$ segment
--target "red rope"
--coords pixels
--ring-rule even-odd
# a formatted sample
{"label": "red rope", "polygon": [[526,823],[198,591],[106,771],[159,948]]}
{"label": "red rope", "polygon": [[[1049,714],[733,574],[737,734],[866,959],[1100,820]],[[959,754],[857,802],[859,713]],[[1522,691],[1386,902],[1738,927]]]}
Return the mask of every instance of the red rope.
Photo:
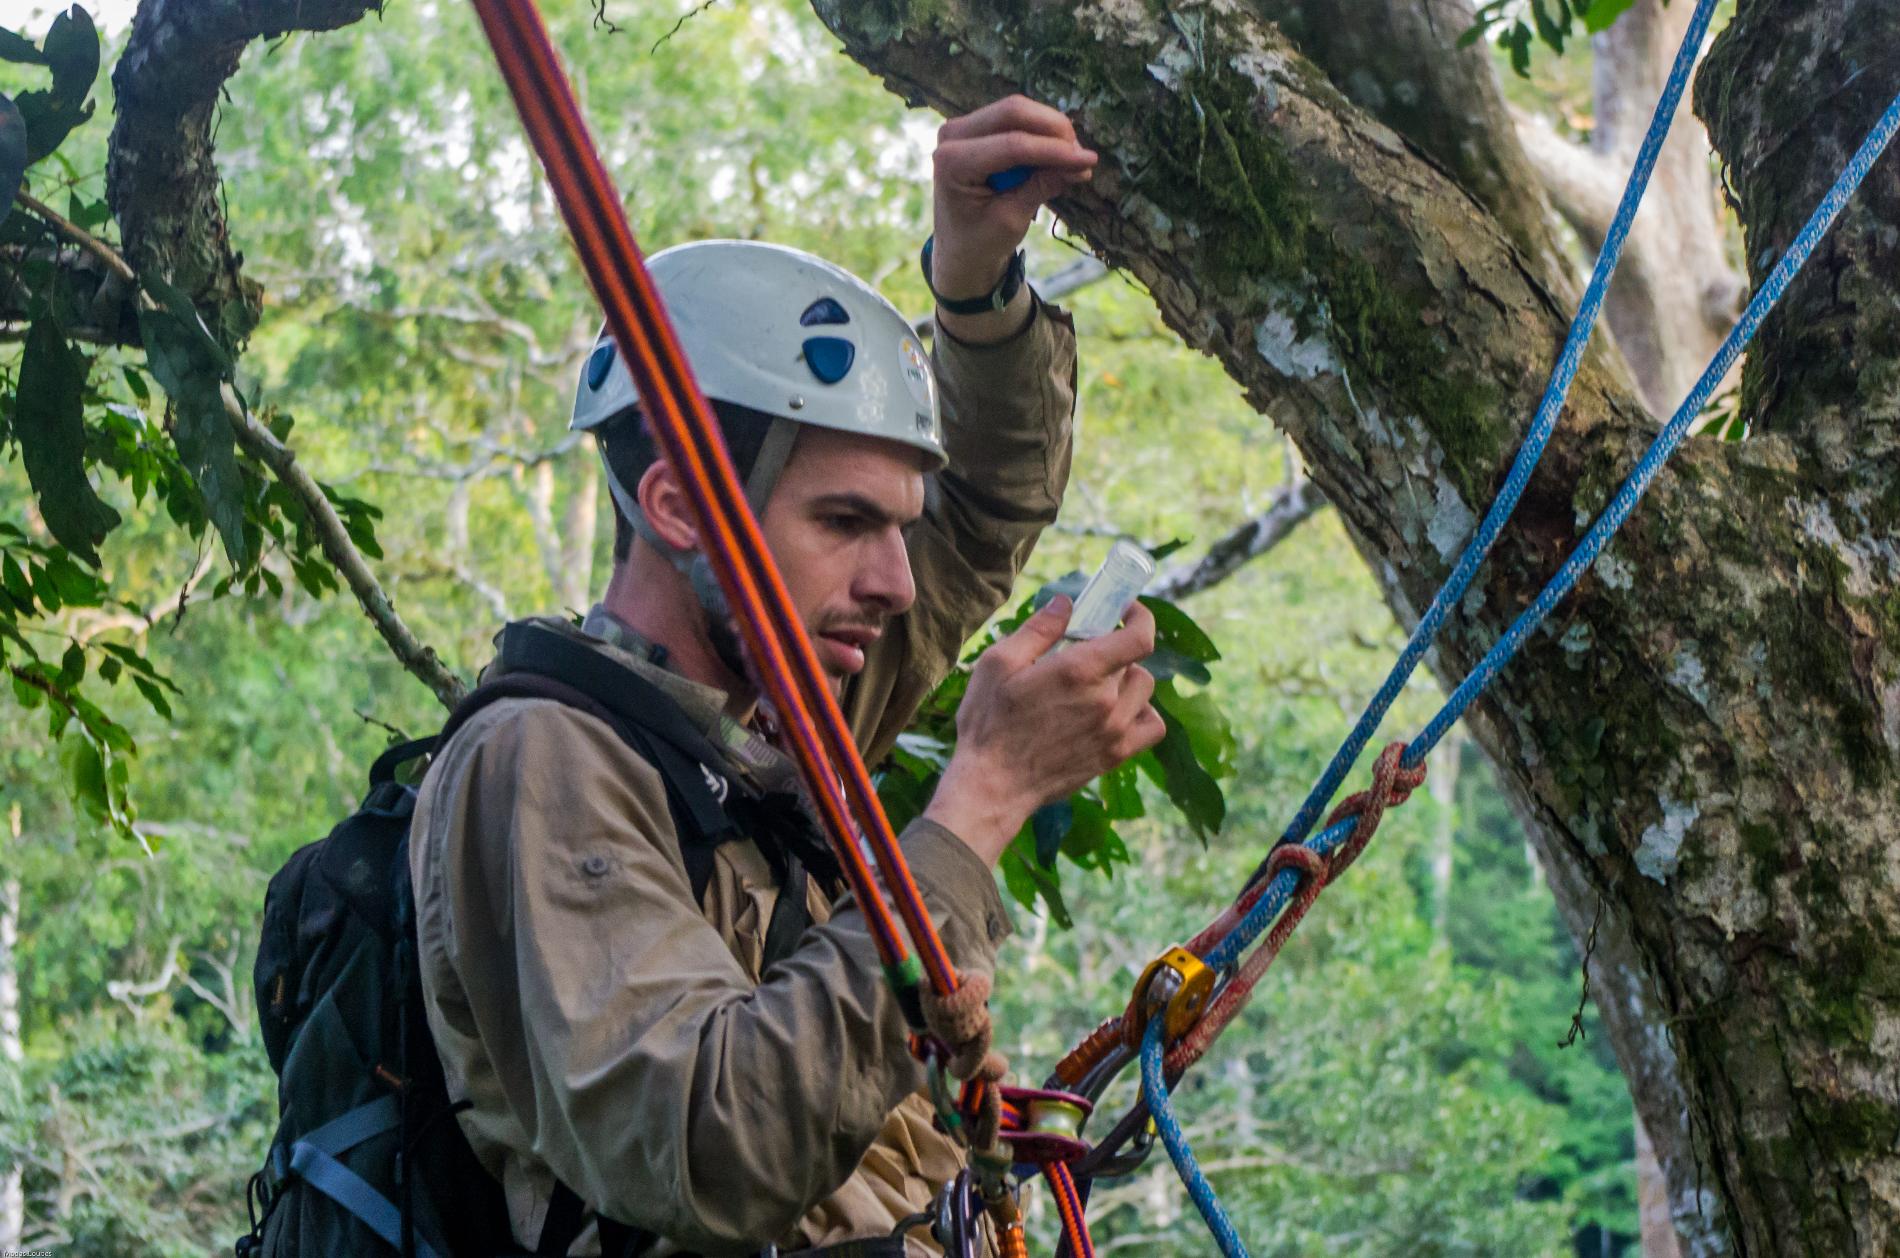
{"label": "red rope", "polygon": [[533,0],[474,0],[474,4],[624,359],[636,383],[660,446],[680,476],[714,569],[860,906],[885,966],[900,967],[907,952],[855,836],[860,826],[934,990],[940,996],[955,991],[959,981],[908,868],[839,709],[748,506],[713,417],[690,372],[625,218],[621,202],[599,160]]}
{"label": "red rope", "polygon": [[1043,1172],[1051,1188],[1071,1258],[1095,1258],[1095,1252],[1086,1223],[1085,1208],[1067,1163],[1053,1162],[1044,1166]]}
{"label": "red rope", "polygon": [[1327,819],[1328,828],[1350,817],[1357,819],[1351,835],[1328,859],[1301,844],[1283,843],[1270,854],[1265,874],[1240,902],[1251,907],[1278,874],[1290,868],[1302,876],[1293,897],[1263,942],[1242,964],[1239,972],[1191,1029],[1168,1052],[1165,1063],[1169,1078],[1180,1078],[1246,1004],[1255,986],[1324,888],[1355,861],[1373,837],[1388,807],[1404,803],[1426,777],[1425,765],[1407,769],[1402,763],[1406,744],[1394,742],[1381,753],[1374,765],[1372,786],[1343,800]]}

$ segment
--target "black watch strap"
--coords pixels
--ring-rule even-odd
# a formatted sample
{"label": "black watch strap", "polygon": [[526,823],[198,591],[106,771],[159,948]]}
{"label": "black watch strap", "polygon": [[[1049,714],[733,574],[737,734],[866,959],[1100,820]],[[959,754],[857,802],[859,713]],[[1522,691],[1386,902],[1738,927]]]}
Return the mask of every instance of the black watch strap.
{"label": "black watch strap", "polygon": [[923,245],[920,260],[923,277],[938,306],[949,313],[968,316],[1003,310],[1015,297],[1025,282],[1025,253],[1019,249],[1013,254],[1005,273],[995,288],[987,295],[965,299],[950,299],[937,292],[932,281],[932,254],[934,243],[934,233]]}

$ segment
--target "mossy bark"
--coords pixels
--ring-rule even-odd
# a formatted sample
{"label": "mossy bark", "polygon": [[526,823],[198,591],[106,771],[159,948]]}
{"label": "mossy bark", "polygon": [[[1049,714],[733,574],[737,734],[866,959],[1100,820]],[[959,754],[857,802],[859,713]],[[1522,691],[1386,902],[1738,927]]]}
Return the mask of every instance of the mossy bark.
{"label": "mossy bark", "polygon": [[[1900,424],[1900,157],[1887,156],[1751,360],[1746,398],[1758,437],[1737,445],[1691,441],[1596,569],[1500,680],[1472,718],[1536,836],[1580,896],[1600,893],[1629,933],[1639,988],[1659,1006],[1617,1042],[1641,1103],[1647,1083],[1633,1041],[1672,1038],[1696,1138],[1695,1165],[1671,1180],[1702,1183],[1736,1253],[1838,1255],[1900,1252],[1900,773],[1900,479],[1893,464]],[[1068,225],[1148,286],[1162,315],[1187,342],[1219,358],[1254,403],[1292,434],[1403,621],[1425,607],[1494,491],[1540,394],[1569,316],[1565,281],[1421,149],[1361,109],[1256,10],[1234,1],[815,0],[849,52],[905,97],[956,113],[1018,89],[1064,107],[1105,160],[1090,186],[1058,206]],[[1889,0],[1747,0],[1701,76],[1701,109],[1729,162],[1756,273],[1791,234],[1899,80],[1900,15]],[[1620,362],[1594,354],[1574,385],[1562,425],[1475,594],[1441,640],[1434,667],[1459,678],[1549,576],[1655,431]]]}
{"label": "mossy bark", "polygon": [[107,197],[121,231],[125,254],[136,273],[168,280],[192,299],[214,334],[230,349],[240,347],[258,321],[262,303],[262,288],[241,275],[242,259],[229,241],[213,147],[214,118],[225,85],[250,42],[300,30],[326,30],[348,25],[380,7],[380,0],[143,0],[136,11],[128,43],[113,73],[116,119],[108,146]]}

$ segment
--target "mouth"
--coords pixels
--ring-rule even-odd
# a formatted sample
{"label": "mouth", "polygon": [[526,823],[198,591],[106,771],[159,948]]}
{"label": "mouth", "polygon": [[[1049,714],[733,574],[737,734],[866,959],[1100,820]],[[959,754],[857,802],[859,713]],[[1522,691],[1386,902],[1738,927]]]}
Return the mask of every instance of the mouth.
{"label": "mouth", "polygon": [[821,631],[813,636],[822,660],[831,672],[853,676],[864,668],[867,650],[881,635],[881,628],[866,626],[840,626]]}

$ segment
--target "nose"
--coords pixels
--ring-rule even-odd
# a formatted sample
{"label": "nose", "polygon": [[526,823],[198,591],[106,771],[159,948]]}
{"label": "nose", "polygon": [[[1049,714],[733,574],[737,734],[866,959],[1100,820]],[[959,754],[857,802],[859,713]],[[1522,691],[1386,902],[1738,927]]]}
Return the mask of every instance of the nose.
{"label": "nose", "polygon": [[915,587],[902,531],[894,528],[882,532],[866,547],[852,593],[860,605],[874,606],[886,614],[895,616],[906,611],[915,600]]}

